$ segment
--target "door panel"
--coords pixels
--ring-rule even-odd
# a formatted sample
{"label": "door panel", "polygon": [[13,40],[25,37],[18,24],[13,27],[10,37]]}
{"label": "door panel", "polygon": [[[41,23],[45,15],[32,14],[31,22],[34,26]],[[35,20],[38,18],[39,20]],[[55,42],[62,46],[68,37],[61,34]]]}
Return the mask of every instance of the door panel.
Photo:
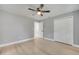
{"label": "door panel", "polygon": [[43,22],[34,22],[34,37],[37,38],[43,38]]}
{"label": "door panel", "polygon": [[43,22],[40,22],[39,25],[39,37],[42,38],[43,38]]}

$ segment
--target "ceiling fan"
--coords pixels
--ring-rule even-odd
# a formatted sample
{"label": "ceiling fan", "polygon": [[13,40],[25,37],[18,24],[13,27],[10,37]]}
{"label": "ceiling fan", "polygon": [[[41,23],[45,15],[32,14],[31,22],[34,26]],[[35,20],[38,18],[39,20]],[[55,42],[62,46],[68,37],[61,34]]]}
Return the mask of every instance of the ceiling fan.
{"label": "ceiling fan", "polygon": [[35,9],[29,8],[27,9],[29,10],[37,12],[37,15],[43,16],[43,13],[49,13],[51,11],[49,10],[43,10],[44,6],[44,4],[40,4],[40,6],[39,7]]}

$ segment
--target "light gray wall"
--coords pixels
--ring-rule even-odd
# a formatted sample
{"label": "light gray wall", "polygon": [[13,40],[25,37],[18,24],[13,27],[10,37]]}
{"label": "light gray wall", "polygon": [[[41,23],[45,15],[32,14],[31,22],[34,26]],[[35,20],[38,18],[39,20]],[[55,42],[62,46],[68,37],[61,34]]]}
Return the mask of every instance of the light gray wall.
{"label": "light gray wall", "polygon": [[74,37],[74,44],[75,44],[79,45],[79,12],[78,10],[75,14],[74,12],[74,29],[73,27],[74,31],[74,35],[73,33]]}
{"label": "light gray wall", "polygon": [[50,18],[43,20],[44,26],[43,24],[44,28],[43,31],[44,29],[44,34],[43,34],[45,38],[54,39],[54,25],[53,18]]}
{"label": "light gray wall", "polygon": [[53,17],[49,17],[51,18],[45,19],[43,20],[44,24],[44,37],[51,39],[54,39],[54,19],[58,19],[64,17],[73,16],[73,43],[79,45],[79,10],[75,11],[68,13],[60,15]]}
{"label": "light gray wall", "polygon": [[53,17],[49,17],[49,18],[43,20],[44,24],[44,37],[46,37],[50,39],[54,39],[54,19],[62,18],[63,17],[72,16],[76,11],[68,13],[67,13]]}
{"label": "light gray wall", "polygon": [[56,19],[64,17],[73,16],[73,42],[74,44],[78,44],[79,46],[79,10],[72,12],[60,15],[59,15],[55,17],[51,17],[47,19],[45,19],[43,20],[44,24],[44,37],[46,37],[50,39],[54,39],[54,19]]}
{"label": "light gray wall", "polygon": [[72,12],[60,15],[54,17],[50,17],[46,19],[43,20],[44,24],[44,37],[51,39],[54,39],[54,19],[59,19],[57,18],[65,17],[73,15],[73,13],[76,11]]}
{"label": "light gray wall", "polygon": [[34,25],[33,24],[34,20],[30,18],[26,17],[19,16],[9,13],[2,11],[0,11],[0,44],[3,44],[17,41],[26,39],[31,38],[34,36]]}

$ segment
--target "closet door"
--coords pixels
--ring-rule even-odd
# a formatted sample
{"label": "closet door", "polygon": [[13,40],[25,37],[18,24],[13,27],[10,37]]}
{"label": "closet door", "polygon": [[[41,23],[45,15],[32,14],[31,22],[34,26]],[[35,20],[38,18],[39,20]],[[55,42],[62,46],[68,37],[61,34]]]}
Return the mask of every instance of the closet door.
{"label": "closet door", "polygon": [[73,17],[63,17],[65,18],[55,19],[54,20],[54,40],[57,41],[69,44],[73,44]]}

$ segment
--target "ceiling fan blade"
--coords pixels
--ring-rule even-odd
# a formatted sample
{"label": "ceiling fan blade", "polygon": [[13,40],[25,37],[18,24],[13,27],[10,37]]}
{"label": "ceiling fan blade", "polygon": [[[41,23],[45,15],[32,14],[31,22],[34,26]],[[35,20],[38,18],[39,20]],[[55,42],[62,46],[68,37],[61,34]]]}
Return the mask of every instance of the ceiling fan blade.
{"label": "ceiling fan blade", "polygon": [[36,10],[29,8],[27,9],[29,10],[36,11]]}
{"label": "ceiling fan blade", "polygon": [[40,7],[38,7],[42,9],[44,6],[44,4],[40,4]]}
{"label": "ceiling fan blade", "polygon": [[41,11],[44,12],[49,13],[51,11],[49,10],[45,11]]}

